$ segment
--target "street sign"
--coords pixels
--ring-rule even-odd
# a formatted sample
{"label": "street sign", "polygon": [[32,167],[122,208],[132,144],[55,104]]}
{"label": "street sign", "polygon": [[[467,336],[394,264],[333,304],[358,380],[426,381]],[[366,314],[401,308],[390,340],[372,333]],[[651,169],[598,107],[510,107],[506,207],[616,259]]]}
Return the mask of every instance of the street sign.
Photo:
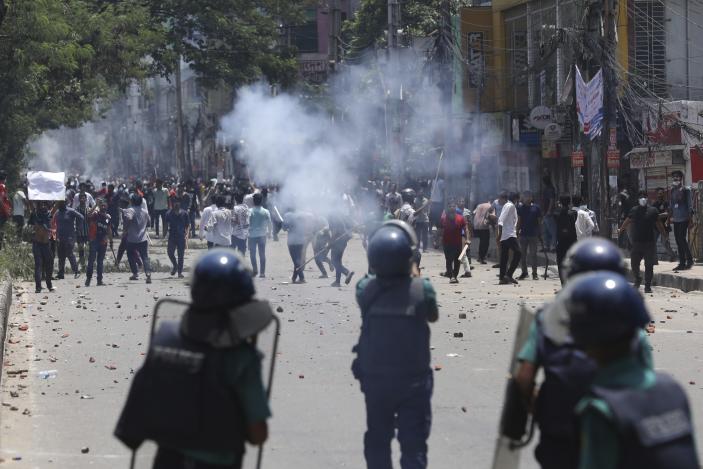
{"label": "street sign", "polygon": [[552,112],[550,108],[546,106],[537,106],[533,108],[530,114],[530,124],[534,127],[541,130],[545,129],[547,125],[553,122],[553,116]]}
{"label": "street sign", "polygon": [[562,129],[560,125],[556,123],[548,123],[544,130],[544,135],[545,139],[555,141],[560,139],[562,135]]}
{"label": "street sign", "polygon": [[673,154],[671,150],[665,150],[663,151],[655,151],[632,153],[630,155],[630,169],[639,169],[672,166]]}
{"label": "street sign", "polygon": [[620,165],[620,151],[616,148],[609,148],[607,152],[607,169],[619,169]]}
{"label": "street sign", "polygon": [[576,151],[572,152],[572,167],[575,168],[580,167],[584,167],[585,163],[584,153],[581,149]]}

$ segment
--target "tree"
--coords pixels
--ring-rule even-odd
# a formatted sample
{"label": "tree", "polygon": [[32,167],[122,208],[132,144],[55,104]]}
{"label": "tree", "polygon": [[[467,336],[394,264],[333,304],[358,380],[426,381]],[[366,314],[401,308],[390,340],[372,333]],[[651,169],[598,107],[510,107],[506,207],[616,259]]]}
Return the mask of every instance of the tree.
{"label": "tree", "polygon": [[201,84],[207,87],[214,87],[223,83],[234,88],[264,77],[272,83],[287,85],[292,83],[297,72],[297,63],[294,51],[278,45],[281,25],[302,21],[302,6],[310,0],[204,0],[194,1],[172,0],[146,0],[154,30],[163,26],[168,39],[160,47],[150,53],[165,75],[172,73],[181,56],[198,75]]}
{"label": "tree", "polygon": [[[349,53],[353,58],[366,48],[377,46],[383,47],[386,43],[386,34],[388,23],[388,0],[362,0],[361,6],[352,19],[347,21],[343,27],[343,33],[346,42],[352,46]],[[441,25],[441,8],[442,0],[408,0],[402,2],[402,24],[405,36],[412,37],[422,37],[435,36]],[[465,0],[454,0],[450,2],[450,13],[455,14],[460,6],[464,6],[470,3]]]}
{"label": "tree", "polygon": [[45,130],[66,126],[77,126],[94,116],[96,103],[107,100],[134,80],[142,79],[155,71],[153,63],[145,59],[150,51],[163,41],[163,37],[148,24],[148,11],[135,0],[130,0],[112,4],[75,0],[5,0],[6,14],[0,28],[0,166],[12,177],[16,177],[22,165],[27,143],[31,138]]}

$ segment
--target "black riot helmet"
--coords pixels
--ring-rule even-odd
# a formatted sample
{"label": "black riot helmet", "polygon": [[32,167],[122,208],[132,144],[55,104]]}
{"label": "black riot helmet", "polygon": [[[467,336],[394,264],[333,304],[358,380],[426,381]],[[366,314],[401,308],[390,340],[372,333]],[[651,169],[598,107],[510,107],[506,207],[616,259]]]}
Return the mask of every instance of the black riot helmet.
{"label": "black riot helmet", "polygon": [[404,202],[409,203],[413,203],[414,200],[416,196],[416,192],[412,189],[410,188],[406,188],[401,191],[401,197],[403,201]]}
{"label": "black riot helmet", "polygon": [[593,271],[610,271],[625,275],[625,261],[619,248],[611,241],[604,238],[594,237],[589,237],[574,244],[567,252],[563,262],[566,279],[570,278],[578,274]]}
{"label": "black riot helmet", "polygon": [[379,277],[397,277],[410,275],[415,252],[417,248],[417,239],[414,229],[408,224],[399,220],[390,220],[381,225],[372,235],[368,244],[368,260],[371,271]]}
{"label": "black riot helmet", "polygon": [[600,271],[582,274],[574,278],[563,291],[565,308],[569,316],[569,327],[572,338],[577,345],[582,347],[606,345],[632,338],[638,329],[645,327],[651,319],[641,295],[632,287],[624,276],[613,272]]}
{"label": "black riot helmet", "polygon": [[215,309],[224,310],[238,306],[251,301],[255,293],[255,290],[251,274],[234,250],[221,248],[210,250],[200,258],[195,266],[192,277],[191,286],[192,307],[194,311],[210,312]]}

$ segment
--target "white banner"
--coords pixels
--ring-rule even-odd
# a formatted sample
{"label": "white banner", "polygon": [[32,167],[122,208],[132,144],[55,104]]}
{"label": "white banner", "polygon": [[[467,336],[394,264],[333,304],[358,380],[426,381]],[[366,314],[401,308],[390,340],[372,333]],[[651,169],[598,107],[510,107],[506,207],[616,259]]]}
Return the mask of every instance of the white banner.
{"label": "white banner", "polygon": [[604,110],[603,109],[603,87],[602,70],[599,70],[597,74],[587,84],[583,79],[580,70],[576,66],[576,90],[578,119],[583,133],[593,140],[600,134],[602,130]]}
{"label": "white banner", "polygon": [[65,172],[59,172],[31,171],[27,173],[28,187],[28,196],[29,200],[65,200]]}

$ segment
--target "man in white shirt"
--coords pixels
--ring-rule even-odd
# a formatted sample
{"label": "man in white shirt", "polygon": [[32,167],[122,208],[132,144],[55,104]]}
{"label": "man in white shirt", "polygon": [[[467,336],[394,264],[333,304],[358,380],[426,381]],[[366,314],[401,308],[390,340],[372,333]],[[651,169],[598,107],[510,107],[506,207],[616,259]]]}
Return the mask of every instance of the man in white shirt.
{"label": "man in white shirt", "polygon": [[208,249],[211,249],[213,247],[212,234],[210,231],[206,231],[206,227],[213,212],[217,209],[217,205],[214,203],[207,207],[202,210],[200,223],[199,230],[199,238],[201,241],[204,237],[207,242]]}
{"label": "man in white shirt", "polygon": [[[519,199],[519,195],[512,191],[508,196],[508,200],[502,208],[500,216],[498,220],[498,234],[500,242],[500,271],[499,276],[501,285],[519,283],[512,277],[520,262],[521,256],[521,252],[517,238],[517,231],[518,217],[516,205]],[[512,260],[508,268],[508,262],[510,251],[513,253]]]}
{"label": "man in white shirt", "polygon": [[595,221],[595,214],[590,210],[588,208],[585,202],[578,196],[574,196],[572,200],[574,207],[577,208],[577,218],[575,223],[575,227],[578,241],[592,236],[594,231],[597,231]]}
{"label": "man in white shirt", "polygon": [[212,210],[205,225],[205,228],[210,236],[209,241],[212,242],[212,247],[230,247],[233,229],[232,228],[232,215],[231,211],[225,208],[225,197],[220,195],[215,198],[216,208]]}
{"label": "man in white shirt", "polygon": [[156,238],[159,238],[160,228],[160,222],[162,222],[163,228],[163,237],[167,239],[167,231],[166,214],[169,207],[168,203],[169,191],[166,187],[163,187],[163,182],[159,179],[156,180],[156,185],[153,191],[153,203],[154,225]]}
{"label": "man in white shirt", "polygon": [[79,183],[79,192],[74,195],[72,203],[70,208],[76,209],[80,204],[80,196],[85,193],[86,199],[86,203],[89,208],[94,208],[96,204],[95,200],[91,194],[86,191],[87,187],[86,183]]}

